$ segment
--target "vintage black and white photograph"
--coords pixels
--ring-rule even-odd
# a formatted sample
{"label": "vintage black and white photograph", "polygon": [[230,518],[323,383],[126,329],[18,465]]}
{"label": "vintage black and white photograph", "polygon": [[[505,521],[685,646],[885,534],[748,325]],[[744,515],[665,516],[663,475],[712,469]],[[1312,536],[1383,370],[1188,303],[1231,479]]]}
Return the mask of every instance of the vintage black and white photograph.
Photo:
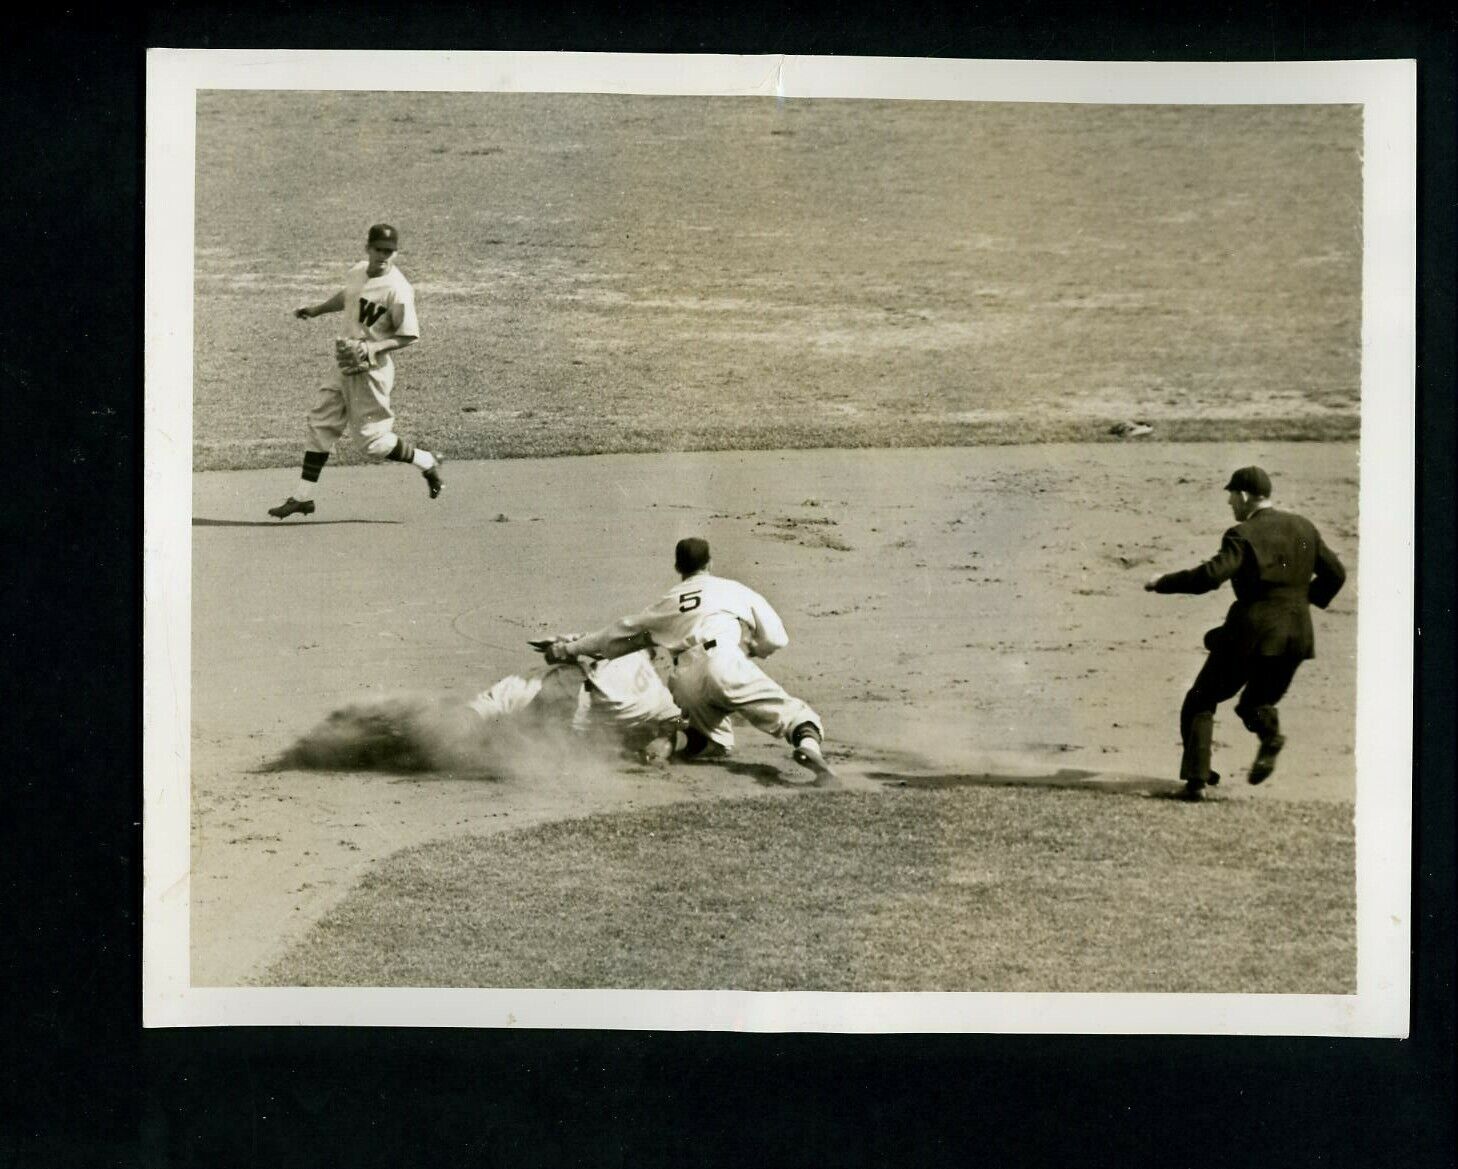
{"label": "vintage black and white photograph", "polygon": [[349,1022],[789,1030],[1041,1030],[1405,1034],[1411,714],[1413,76],[1409,62],[1180,67],[837,59],[187,52],[149,54],[146,976],[148,1024]]}

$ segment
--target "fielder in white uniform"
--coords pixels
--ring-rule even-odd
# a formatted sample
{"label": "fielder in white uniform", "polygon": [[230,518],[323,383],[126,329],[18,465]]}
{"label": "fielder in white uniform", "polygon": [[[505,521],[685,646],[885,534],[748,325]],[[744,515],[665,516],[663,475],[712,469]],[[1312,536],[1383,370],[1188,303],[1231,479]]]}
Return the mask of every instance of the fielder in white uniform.
{"label": "fielder in white uniform", "polygon": [[763,732],[792,743],[794,760],[821,778],[834,777],[822,754],[823,722],[803,700],[790,695],[750,658],[766,658],[789,643],[782,621],[766,599],[740,582],[712,575],[709,544],[700,538],[679,540],[675,550],[675,567],[682,581],[642,612],[584,636],[556,641],[545,650],[548,661],[570,661],[584,655],[612,659],[654,644],[674,657],[667,687],[687,722],[684,758],[706,758],[727,754],[735,743],[729,715],[736,713]]}
{"label": "fielder in white uniform", "polygon": [[343,287],[326,301],[296,309],[293,316],[303,319],[344,311],[348,338],[362,342],[371,367],[352,373],[340,369],[321,387],[306,422],[306,441],[301,479],[292,496],[268,513],[280,519],[296,513],[309,515],[314,513],[313,489],[332,450],[346,434],[371,456],[412,464],[421,470],[433,500],[443,488],[438,457],[394,434],[390,397],[394,381],[394,365],[390,355],[419,340],[413,287],[394,264],[399,234],[393,226],[381,223],[369,228],[366,259],[349,270]]}

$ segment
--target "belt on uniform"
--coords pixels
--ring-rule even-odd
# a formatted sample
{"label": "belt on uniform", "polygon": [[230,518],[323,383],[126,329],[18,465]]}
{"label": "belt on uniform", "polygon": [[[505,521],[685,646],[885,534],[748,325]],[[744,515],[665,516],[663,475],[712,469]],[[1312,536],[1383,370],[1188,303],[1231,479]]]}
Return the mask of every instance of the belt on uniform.
{"label": "belt on uniform", "polygon": [[701,649],[706,651],[714,649],[717,645],[717,639],[711,639],[709,640],[689,647],[677,654],[673,655],[673,662],[676,666],[680,658],[696,649]]}

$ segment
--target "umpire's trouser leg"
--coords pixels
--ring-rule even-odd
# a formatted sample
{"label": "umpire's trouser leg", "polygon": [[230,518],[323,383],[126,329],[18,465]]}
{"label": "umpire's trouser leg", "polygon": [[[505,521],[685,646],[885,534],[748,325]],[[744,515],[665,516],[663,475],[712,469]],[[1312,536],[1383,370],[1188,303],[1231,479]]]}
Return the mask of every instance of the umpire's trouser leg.
{"label": "umpire's trouser leg", "polygon": [[1237,714],[1249,730],[1265,742],[1279,734],[1280,726],[1277,705],[1286,692],[1302,659],[1290,655],[1252,658],[1249,664],[1249,679],[1235,708]]}
{"label": "umpire's trouser leg", "polygon": [[1183,748],[1180,777],[1184,782],[1207,782],[1209,778],[1214,716],[1218,704],[1231,698],[1248,682],[1248,661],[1239,655],[1231,653],[1218,646],[1211,650],[1197,677],[1185,695],[1180,714],[1180,725]]}

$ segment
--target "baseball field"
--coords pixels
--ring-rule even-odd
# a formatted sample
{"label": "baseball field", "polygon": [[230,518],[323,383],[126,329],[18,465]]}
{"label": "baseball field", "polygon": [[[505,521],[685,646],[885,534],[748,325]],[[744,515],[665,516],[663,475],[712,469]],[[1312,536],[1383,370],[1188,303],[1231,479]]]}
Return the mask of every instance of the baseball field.
{"label": "baseball field", "polygon": [[[1350,107],[1083,106],[499,94],[212,92],[198,98],[195,265],[190,952],[193,985],[616,987],[646,989],[1349,992],[1355,988],[1354,771],[1362,240],[1360,111]],[[270,766],[298,738],[351,703],[465,701],[502,676],[535,668],[527,637],[595,627],[644,605],[671,582],[674,541],[706,536],[719,570],[769,597],[792,637],[766,668],[823,714],[838,787],[805,788],[785,746],[742,727],[735,756],[719,764],[641,765],[560,741],[431,770]],[[1281,708],[1290,744],[1269,784],[1244,784],[1254,743],[1227,706],[1217,724],[1215,766],[1226,778],[1203,804],[1176,801],[1179,703],[1230,597],[1144,594],[1143,580],[1211,556],[1230,521],[1222,487],[1231,469],[1255,462],[1272,472],[1278,503],[1309,516],[1348,566],[1349,586],[1316,621],[1318,648]],[[397,431],[446,456],[444,494],[432,502],[417,472],[341,449],[324,473],[313,518],[268,519],[297,481],[305,407],[330,370],[331,320],[294,321],[292,308],[330,295],[380,219],[401,230],[400,266],[416,287],[423,341],[398,359]]]}

